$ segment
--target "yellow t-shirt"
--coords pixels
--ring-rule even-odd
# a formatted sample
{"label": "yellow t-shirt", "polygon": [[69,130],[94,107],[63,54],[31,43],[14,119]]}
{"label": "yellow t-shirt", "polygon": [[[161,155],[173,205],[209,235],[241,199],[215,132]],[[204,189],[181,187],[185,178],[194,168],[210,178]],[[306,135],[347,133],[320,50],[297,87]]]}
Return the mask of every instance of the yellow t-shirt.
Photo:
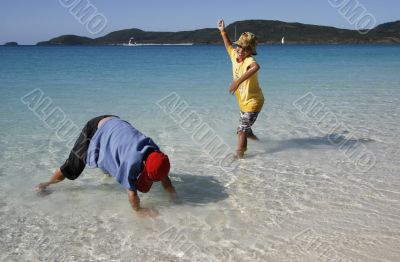
{"label": "yellow t-shirt", "polygon": [[[264,97],[258,81],[258,71],[248,79],[243,82],[236,91],[236,95],[240,110],[240,111],[245,112],[260,112],[264,103]],[[237,54],[231,45],[228,49],[228,53],[232,61],[233,77],[235,81],[241,77],[242,75],[246,73],[247,69],[252,63],[256,61],[253,57],[248,57],[240,63],[236,62]]]}

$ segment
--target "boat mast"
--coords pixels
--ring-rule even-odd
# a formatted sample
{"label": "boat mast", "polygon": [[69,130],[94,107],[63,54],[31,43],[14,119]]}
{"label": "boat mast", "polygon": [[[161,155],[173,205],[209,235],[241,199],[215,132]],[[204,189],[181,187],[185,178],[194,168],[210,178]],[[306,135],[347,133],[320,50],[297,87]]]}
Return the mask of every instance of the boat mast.
{"label": "boat mast", "polygon": [[237,29],[236,31],[237,28],[235,23],[235,35],[234,39],[236,42],[237,38]]}

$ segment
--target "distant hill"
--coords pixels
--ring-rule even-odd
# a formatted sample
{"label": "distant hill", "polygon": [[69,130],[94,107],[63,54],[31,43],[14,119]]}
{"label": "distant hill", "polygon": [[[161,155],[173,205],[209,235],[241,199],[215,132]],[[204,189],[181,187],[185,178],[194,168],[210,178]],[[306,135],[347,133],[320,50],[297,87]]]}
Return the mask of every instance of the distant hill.
{"label": "distant hill", "polygon": [[378,26],[372,31],[371,32],[371,36],[375,39],[383,41],[388,42],[400,43],[399,38],[400,40],[400,21],[395,21],[397,22],[393,22],[382,24]]}
{"label": "distant hill", "polygon": [[[225,28],[233,41],[236,26],[237,36],[242,32],[249,31],[255,33],[258,38],[260,43],[280,43],[282,38],[285,37],[285,42],[290,44],[358,44],[375,43],[400,44],[400,21],[393,22],[382,24],[374,28],[367,34],[361,34],[355,30],[341,29],[333,27],[323,26],[268,20],[246,20],[232,23]],[[54,38],[43,42],[39,42],[38,45],[103,45],[127,43],[131,37],[134,37],[137,43],[174,44],[184,43],[205,44],[213,44],[222,43],[219,31],[215,28],[207,28],[191,31],[169,32],[149,32],[135,28],[116,31],[95,39],[73,35],[66,35]]]}
{"label": "distant hill", "polygon": [[42,44],[49,45],[79,45],[92,44],[93,40],[93,39],[87,37],[83,37],[74,35],[64,35],[52,39],[48,41],[43,42],[39,42],[38,45]]}
{"label": "distant hill", "polygon": [[8,42],[3,45],[7,46],[18,46],[18,43],[16,42]]}

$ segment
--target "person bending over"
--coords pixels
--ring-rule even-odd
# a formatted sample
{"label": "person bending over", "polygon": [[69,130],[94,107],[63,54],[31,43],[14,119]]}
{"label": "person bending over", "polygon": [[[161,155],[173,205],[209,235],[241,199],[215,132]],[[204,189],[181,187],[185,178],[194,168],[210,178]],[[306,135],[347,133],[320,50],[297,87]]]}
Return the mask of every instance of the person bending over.
{"label": "person bending over", "polygon": [[137,192],[147,193],[154,182],[160,181],[163,187],[169,194],[173,201],[176,196],[176,192],[168,176],[170,168],[170,163],[167,155],[161,152],[159,148],[151,138],[147,137],[126,121],[119,119],[119,117],[110,115],[103,115],[92,119],[88,121],[82,130],[68,158],[62,166],[56,170],[50,178],[48,182],[40,183],[37,187],[37,191],[42,191],[52,184],[59,183],[65,179],[74,180],[78,178],[86,166],[93,168],[100,168],[106,173],[112,175],[127,191],[128,195],[128,199],[133,209],[142,215],[154,215],[154,211],[140,207],[140,199]]}

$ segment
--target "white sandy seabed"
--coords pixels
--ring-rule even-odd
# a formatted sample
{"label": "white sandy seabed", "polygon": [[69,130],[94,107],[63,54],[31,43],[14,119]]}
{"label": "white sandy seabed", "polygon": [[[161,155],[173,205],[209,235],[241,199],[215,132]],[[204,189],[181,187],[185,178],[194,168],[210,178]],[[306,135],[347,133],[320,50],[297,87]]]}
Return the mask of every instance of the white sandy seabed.
{"label": "white sandy seabed", "polygon": [[[321,133],[316,125],[290,103],[269,103],[268,113],[261,114],[254,130],[262,141],[249,143],[247,158],[240,161],[234,172],[225,172],[173,121],[165,115],[159,118],[161,130],[147,130],[169,155],[173,164],[171,176],[180,198],[181,204],[170,203],[159,185],[155,185],[150,193],[141,195],[143,206],[157,209],[159,216],[154,219],[139,219],[131,211],[125,191],[112,179],[102,174],[100,170],[87,170],[81,178],[72,182],[68,181],[52,187],[47,193],[38,195],[33,189],[35,184],[45,180],[66,156],[69,149],[42,126],[34,127],[30,130],[22,130],[18,123],[10,121],[7,125],[8,129],[1,138],[0,201],[0,261],[400,261],[400,196],[398,120],[398,98],[383,97],[376,104],[385,105],[379,114],[368,114],[368,102],[358,105],[359,115],[352,110],[343,110],[339,120],[348,126],[340,128],[333,134],[336,139],[364,145],[376,156],[376,163],[368,171],[357,168],[357,163],[331,142],[329,134]],[[221,136],[234,148],[234,132]],[[233,113],[221,116],[220,123],[237,118]],[[218,133],[219,123],[209,123]]]}

